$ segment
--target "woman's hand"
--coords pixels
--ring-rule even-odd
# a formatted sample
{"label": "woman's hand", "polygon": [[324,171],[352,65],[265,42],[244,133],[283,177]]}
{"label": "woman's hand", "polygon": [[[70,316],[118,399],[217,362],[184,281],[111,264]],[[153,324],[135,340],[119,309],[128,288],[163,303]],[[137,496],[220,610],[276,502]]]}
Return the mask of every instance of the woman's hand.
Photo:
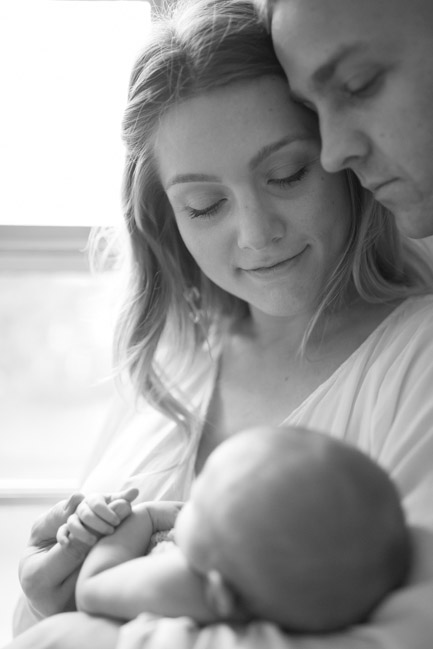
{"label": "woman's hand", "polygon": [[67,500],[59,502],[45,514],[39,517],[33,526],[28,546],[24,556],[20,561],[19,572],[21,585],[30,607],[36,617],[41,618],[67,610],[74,610],[75,606],[74,590],[79,570],[91,548],[99,538],[113,531],[131,512],[131,502],[138,494],[137,489],[130,489],[120,493],[103,496],[91,496],[87,498],[76,492]]}

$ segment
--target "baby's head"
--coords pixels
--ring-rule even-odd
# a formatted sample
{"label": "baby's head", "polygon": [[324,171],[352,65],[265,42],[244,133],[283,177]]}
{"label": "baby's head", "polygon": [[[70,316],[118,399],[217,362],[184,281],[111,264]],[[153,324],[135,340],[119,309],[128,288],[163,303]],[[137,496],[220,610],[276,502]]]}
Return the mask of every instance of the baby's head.
{"label": "baby's head", "polygon": [[403,582],[409,569],[410,541],[397,491],[385,472],[364,454],[348,445],[316,432],[288,427],[260,427],[237,434],[219,446],[210,456],[192,491],[191,498],[180,514],[176,526],[176,541],[193,568],[208,578],[210,590],[220,612],[230,617],[232,602],[252,618],[263,618],[295,631],[323,632],[335,630],[364,619],[388,592]]}

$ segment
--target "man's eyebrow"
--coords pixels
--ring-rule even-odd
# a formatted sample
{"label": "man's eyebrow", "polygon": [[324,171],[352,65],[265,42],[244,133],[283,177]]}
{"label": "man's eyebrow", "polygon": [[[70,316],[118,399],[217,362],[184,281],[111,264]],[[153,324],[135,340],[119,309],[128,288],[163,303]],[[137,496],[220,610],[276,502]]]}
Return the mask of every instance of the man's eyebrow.
{"label": "man's eyebrow", "polygon": [[311,78],[311,85],[317,87],[321,87],[327,84],[332,78],[341,62],[349,57],[362,52],[366,50],[366,45],[360,41],[354,44],[341,46],[329,61],[319,67],[314,73]]}
{"label": "man's eyebrow", "polygon": [[187,174],[178,174],[171,178],[167,184],[165,188],[166,190],[170,187],[176,184],[188,183],[193,182],[221,182],[221,180],[218,176],[199,173],[191,173]]}

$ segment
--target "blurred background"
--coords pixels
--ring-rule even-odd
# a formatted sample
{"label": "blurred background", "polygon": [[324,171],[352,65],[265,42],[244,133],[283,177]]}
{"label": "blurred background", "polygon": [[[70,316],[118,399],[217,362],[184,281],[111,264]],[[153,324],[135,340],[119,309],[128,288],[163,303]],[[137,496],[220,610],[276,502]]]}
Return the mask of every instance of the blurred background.
{"label": "blurred background", "polygon": [[114,394],[111,372],[111,340],[115,309],[113,286],[117,280],[114,270],[96,274],[90,272],[86,249],[89,233],[94,226],[117,226],[121,220],[120,192],[123,157],[120,129],[130,69],[145,40],[151,18],[150,4],[142,0],[1,0],[0,5],[0,59],[2,86],[0,111],[0,401],[0,646],[11,639],[11,616],[20,591],[17,573],[18,563],[36,516],[79,486],[94,445],[103,428]]}

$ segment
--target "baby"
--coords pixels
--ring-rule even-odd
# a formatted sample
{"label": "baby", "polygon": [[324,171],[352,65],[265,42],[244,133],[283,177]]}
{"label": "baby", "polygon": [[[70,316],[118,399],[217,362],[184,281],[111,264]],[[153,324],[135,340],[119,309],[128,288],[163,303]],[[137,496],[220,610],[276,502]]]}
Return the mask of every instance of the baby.
{"label": "baby", "polygon": [[[291,631],[314,633],[334,631],[365,620],[386,595],[404,583],[410,564],[410,540],[397,491],[385,472],[364,454],[348,445],[316,432],[288,427],[260,427],[242,432],[225,441],[211,454],[193,487],[190,500],[183,506],[179,503],[145,503],[134,507],[133,512],[113,533],[97,542],[85,562],[78,580],[76,594],[78,608],[92,614],[128,620],[143,612],[166,616],[190,616],[201,625],[224,620],[237,622],[265,619]],[[172,528],[174,522],[174,543],[166,544],[166,551],[147,554],[154,532]]]}

